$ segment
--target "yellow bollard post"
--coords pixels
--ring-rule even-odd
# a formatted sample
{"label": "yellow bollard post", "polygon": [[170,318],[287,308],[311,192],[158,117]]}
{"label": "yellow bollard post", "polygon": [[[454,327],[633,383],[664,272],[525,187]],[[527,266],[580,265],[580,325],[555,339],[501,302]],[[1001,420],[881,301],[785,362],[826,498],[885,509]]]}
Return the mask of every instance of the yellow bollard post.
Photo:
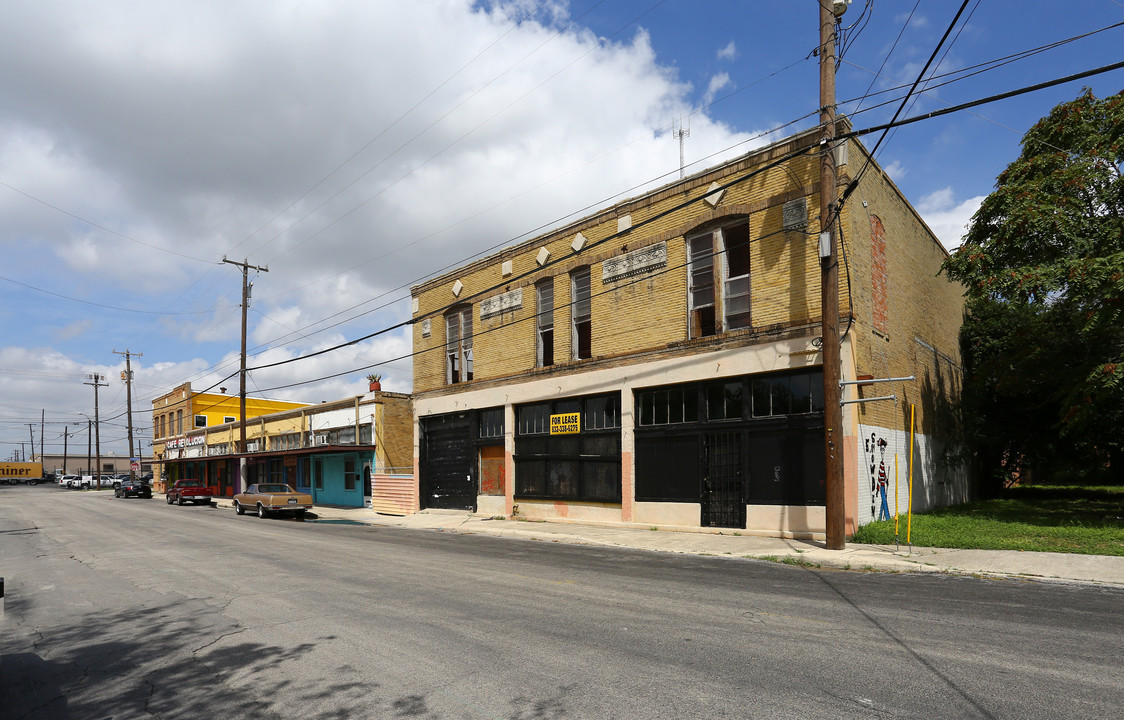
{"label": "yellow bollard post", "polygon": [[908,505],[907,528],[907,544],[911,544],[912,499],[913,479],[914,433],[915,435],[915,405],[911,403],[910,435],[909,450],[908,473]]}

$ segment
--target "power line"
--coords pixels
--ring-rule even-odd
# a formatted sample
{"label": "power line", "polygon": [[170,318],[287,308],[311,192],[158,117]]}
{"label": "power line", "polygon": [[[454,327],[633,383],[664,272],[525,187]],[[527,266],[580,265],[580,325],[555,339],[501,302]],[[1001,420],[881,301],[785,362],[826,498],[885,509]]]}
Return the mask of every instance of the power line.
{"label": "power line", "polygon": [[[843,140],[906,125],[1054,86],[1123,68],[1124,62],[1120,62],[1079,73],[979,99],[948,108],[893,122],[839,134],[836,139]],[[387,327],[347,342],[299,357],[249,368],[253,371],[272,368],[319,356],[416,323],[424,319],[438,316],[457,306],[464,304],[526,277],[538,273],[544,268],[564,261],[572,261],[572,255],[551,260],[541,267],[504,280],[500,283],[419,316]],[[630,229],[618,232],[586,246],[590,248],[612,241],[647,224],[658,220],[670,213],[680,210],[720,189],[727,189],[748,180],[758,174],[808,152],[814,148],[806,148],[785,156],[715,189],[708,188],[704,195],[684,201],[652,217],[633,225]],[[349,373],[339,373],[295,384],[305,384],[342,375]],[[848,187],[848,191],[854,188],[861,176],[857,176]],[[348,372],[354,372],[383,364],[378,364],[354,369]]]}

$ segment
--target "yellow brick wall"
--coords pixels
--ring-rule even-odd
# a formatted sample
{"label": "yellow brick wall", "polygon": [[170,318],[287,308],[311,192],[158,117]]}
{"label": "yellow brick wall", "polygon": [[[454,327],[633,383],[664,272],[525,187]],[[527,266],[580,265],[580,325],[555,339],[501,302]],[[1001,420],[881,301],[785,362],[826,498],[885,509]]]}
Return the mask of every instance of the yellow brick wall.
{"label": "yellow brick wall", "polygon": [[[851,331],[855,345],[855,371],[878,378],[916,376],[913,382],[868,386],[860,391],[867,397],[897,394],[900,401],[857,404],[860,422],[908,432],[910,402],[916,406],[917,432],[948,438],[951,404],[960,398],[961,365],[958,336],[963,316],[963,288],[938,272],[948,253],[918,215],[911,209],[891,180],[873,165],[849,200],[844,234],[849,248],[848,260],[852,278],[851,289],[855,296],[856,319]],[[875,214],[885,227],[887,290],[887,332],[874,330],[872,303],[873,272],[871,248],[871,219]],[[856,163],[866,157],[853,146],[851,156]]]}
{"label": "yellow brick wall", "polygon": [[413,472],[413,425],[412,402],[409,396],[396,394],[381,394],[382,403],[379,410],[376,425],[376,445],[377,463],[376,472],[385,473],[394,473]]}
{"label": "yellow brick wall", "polygon": [[[685,200],[706,194],[712,183],[725,184],[810,141],[805,136],[611,208],[568,227],[488,257],[413,289],[417,320],[431,316],[431,336],[423,337],[421,321],[414,325],[415,360],[414,391],[421,393],[445,388],[445,309],[455,302],[473,303],[475,383],[498,381],[528,373],[580,371],[588,362],[571,362],[570,271],[588,265],[591,270],[593,355],[595,362],[658,351],[691,353],[711,339],[689,342],[686,235],[749,216],[751,247],[751,307],[753,327],[714,340],[748,342],[757,334],[785,328],[807,328],[802,332],[818,335],[820,298],[818,154],[801,156],[726,189],[716,207],[702,201],[678,208]],[[924,309],[932,306],[932,299],[955,302],[943,278],[932,279],[944,252],[897,191],[873,169],[861,183],[872,213],[879,208],[891,243],[891,320],[900,323],[894,331],[900,342],[889,352],[870,341],[870,241],[869,222],[860,198],[854,196],[843,216],[853,297],[849,294],[846,268],[839,269],[840,313],[847,313],[854,301],[858,318],[854,329],[859,372],[883,373],[874,366],[908,367],[914,334],[935,338],[929,343],[952,355],[959,311],[926,321]],[[553,276],[555,293],[555,369],[536,370],[535,281]],[[602,261],[660,242],[667,242],[667,265],[646,275],[602,283]],[[481,321],[480,301],[522,287],[522,306]],[[806,231],[782,231],[784,202],[806,197],[809,217]],[[619,217],[630,216],[633,229],[616,237]],[[587,244],[576,253],[570,245],[579,231]],[[550,253],[547,265],[541,268],[535,258],[543,247]],[[857,169],[861,150],[854,144],[851,167]],[[458,299],[452,291],[457,281],[464,285]],[[845,185],[849,168],[842,168],[840,183]],[[511,262],[511,273],[503,275],[503,263]],[[900,356],[880,361],[886,351]]]}

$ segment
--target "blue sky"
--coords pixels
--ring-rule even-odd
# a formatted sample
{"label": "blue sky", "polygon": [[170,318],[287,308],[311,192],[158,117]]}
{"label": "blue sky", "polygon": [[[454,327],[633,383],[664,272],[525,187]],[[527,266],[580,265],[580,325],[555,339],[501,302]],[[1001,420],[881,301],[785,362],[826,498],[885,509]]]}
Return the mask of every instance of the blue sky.
{"label": "blue sky", "polygon": [[[256,275],[250,317],[251,366],[296,358],[396,323],[408,317],[408,286],[491,249],[515,243],[587,207],[678,177],[679,147],[672,128],[690,127],[684,153],[691,173],[777,137],[762,134],[814,112],[818,104],[817,7],[813,1],[655,0],[351,2],[5,2],[0,48],[0,172],[0,458],[19,450],[46,411],[46,448],[60,452],[65,426],[82,449],[94,394],[83,382],[90,371],[110,377],[101,394],[104,444],[124,452],[123,350],[135,352],[134,421],[147,428],[152,398],[189,379],[198,390],[217,383],[236,389],[239,312],[240,271],[221,262],[223,255],[270,268]],[[953,248],[975,208],[1019,149],[1020,136],[1042,115],[1088,86],[1101,97],[1124,89],[1124,72],[1113,72],[899,129],[886,139],[877,159],[946,244]],[[933,71],[956,81],[917,97],[909,116],[1117,62],[1124,34],[1119,26],[964,78],[966,69],[1124,22],[1124,4],[1115,0],[1014,4],[972,0]],[[857,129],[888,121],[897,107],[858,97],[911,84],[954,18],[960,2],[855,2],[843,17],[847,46],[837,74],[837,96]],[[409,391],[409,337],[397,330],[337,352],[251,374],[250,393],[316,402],[364,392],[363,367],[382,362],[385,389]],[[784,129],[785,134],[813,126],[807,117]]]}

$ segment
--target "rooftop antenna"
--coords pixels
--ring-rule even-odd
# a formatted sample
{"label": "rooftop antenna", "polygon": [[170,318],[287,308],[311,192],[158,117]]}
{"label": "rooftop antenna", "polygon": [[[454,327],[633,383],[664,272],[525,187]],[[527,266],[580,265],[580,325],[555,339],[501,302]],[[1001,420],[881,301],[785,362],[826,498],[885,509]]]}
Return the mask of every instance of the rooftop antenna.
{"label": "rooftop antenna", "polygon": [[687,116],[688,124],[686,128],[683,127],[682,117],[678,123],[678,129],[675,129],[675,125],[673,122],[673,133],[678,136],[680,155],[680,178],[683,179],[685,175],[685,138],[690,136],[690,129],[689,125],[690,119],[690,115]]}

